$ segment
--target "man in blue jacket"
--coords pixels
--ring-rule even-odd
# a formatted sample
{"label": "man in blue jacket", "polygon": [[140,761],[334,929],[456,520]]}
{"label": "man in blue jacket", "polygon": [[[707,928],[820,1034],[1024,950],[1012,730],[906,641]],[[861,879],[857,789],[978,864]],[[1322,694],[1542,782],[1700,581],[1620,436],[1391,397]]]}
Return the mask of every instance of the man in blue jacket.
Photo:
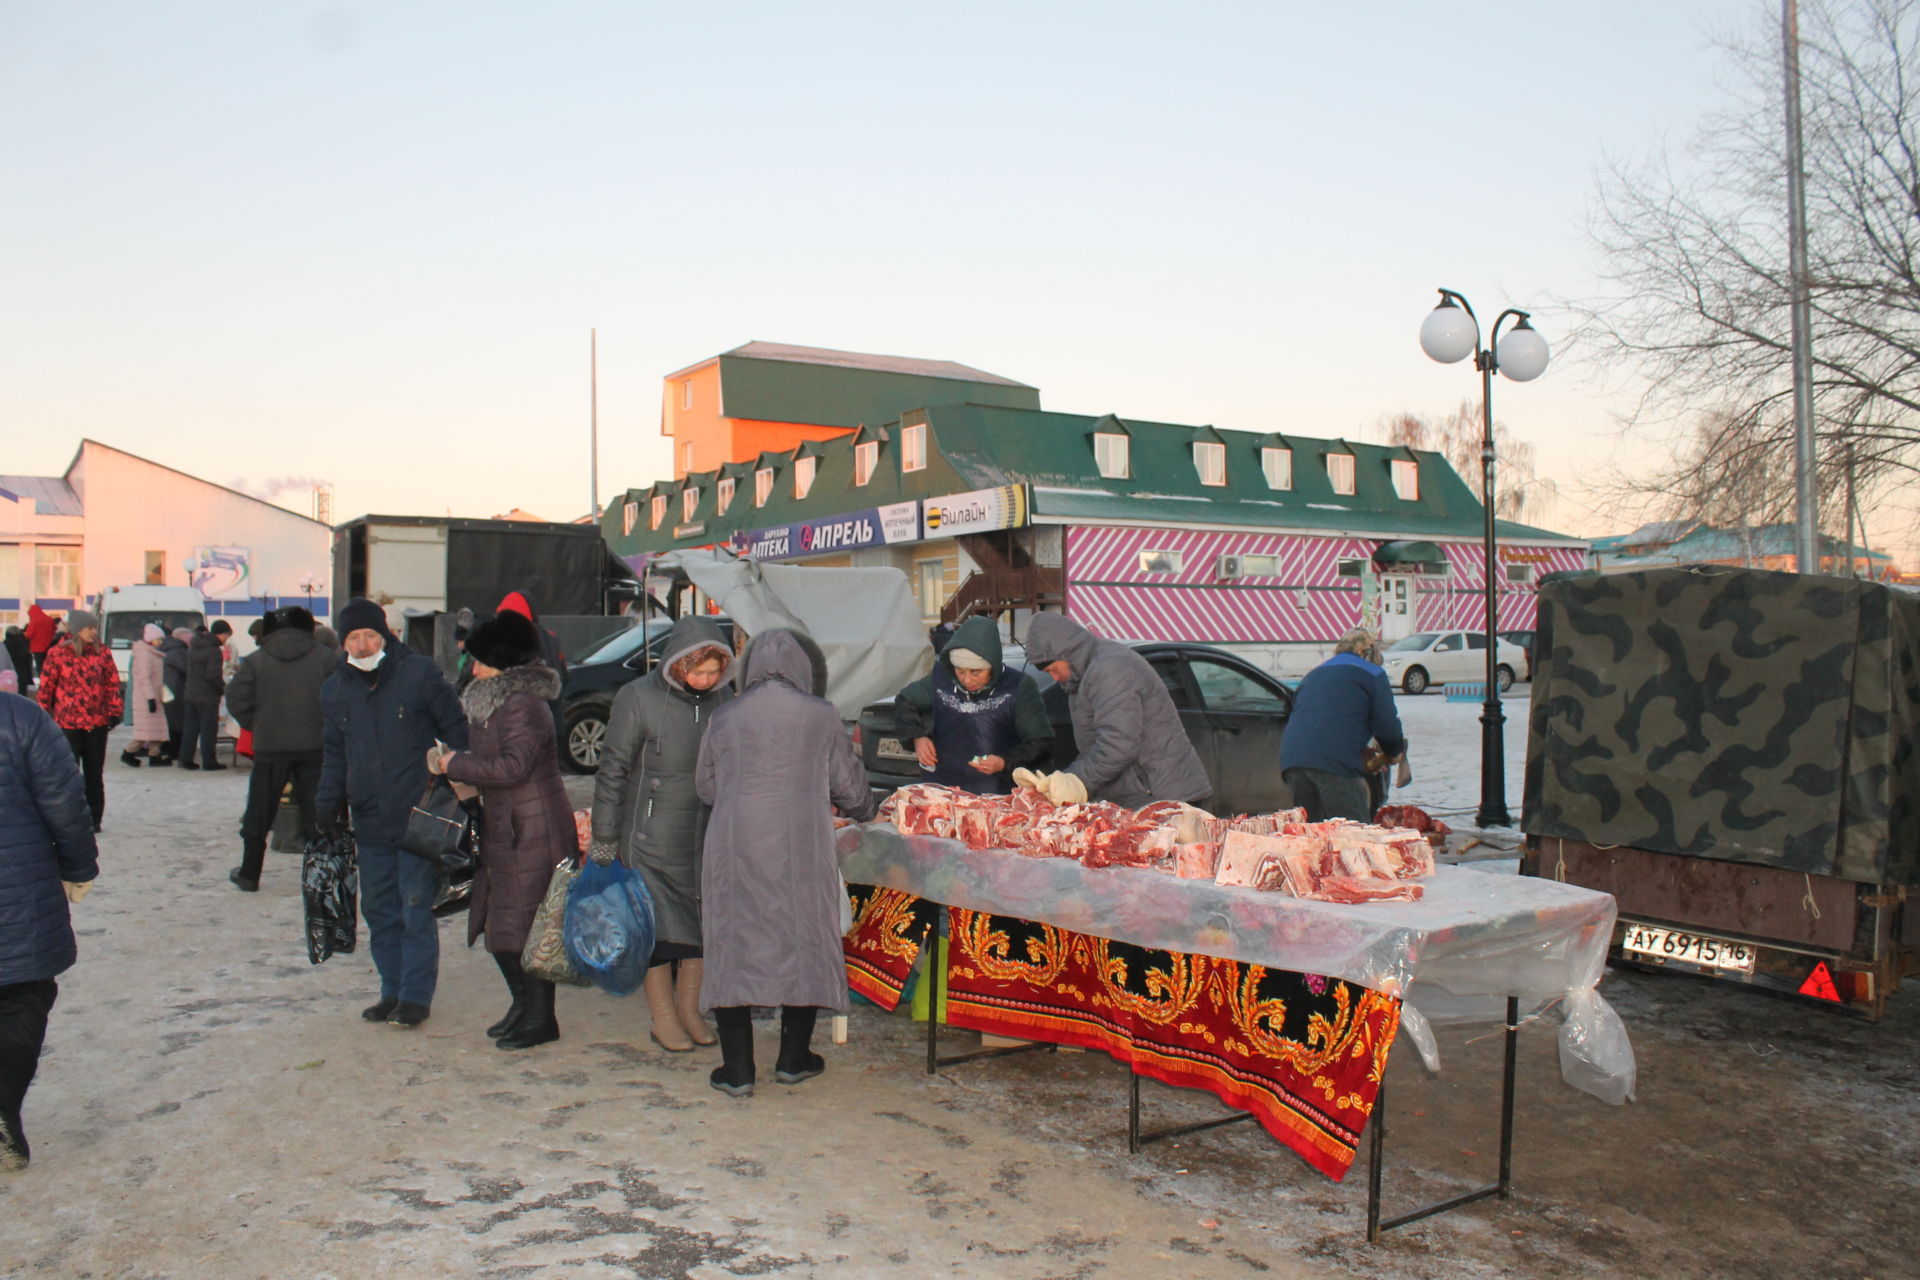
{"label": "man in blue jacket", "polygon": [[432,660],[407,648],[392,634],[380,605],[357,597],[340,610],[336,623],[343,645],[337,668],[320,689],[323,726],[322,771],[315,804],[322,834],[337,834],[351,825],[358,853],[362,910],[381,987],[380,1001],[362,1011],[363,1018],[403,1028],[415,1028],[427,1019],[437,983],[438,953],[437,923],[431,913],[438,873],[434,864],[399,847],[412,810],[428,784],[427,753],[436,740],[461,751],[468,746],[467,724],[455,693]]}
{"label": "man in blue jacket", "polygon": [[1388,759],[1404,754],[1406,742],[1395,706],[1391,685],[1377,662],[1378,648],[1372,633],[1356,628],[1337,641],[1335,654],[1313,670],[1300,682],[1282,743],[1280,765],[1296,805],[1305,807],[1309,822],[1339,817],[1365,822],[1373,816],[1364,765],[1364,752],[1370,740],[1376,740]]}
{"label": "man in blue jacket", "polygon": [[97,847],[81,772],[64,734],[35,703],[11,693],[0,693],[0,1171],[23,1169],[31,1155],[20,1117],[25,1094],[36,1072],[50,1012],[58,993],[56,977],[74,964],[77,952],[68,907],[85,896],[98,874]]}

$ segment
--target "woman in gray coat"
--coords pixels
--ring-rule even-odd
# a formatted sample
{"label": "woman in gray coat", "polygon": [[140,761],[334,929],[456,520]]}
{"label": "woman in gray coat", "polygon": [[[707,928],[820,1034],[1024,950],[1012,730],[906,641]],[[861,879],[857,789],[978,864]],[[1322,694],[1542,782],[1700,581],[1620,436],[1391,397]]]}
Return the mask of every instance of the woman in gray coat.
{"label": "woman in gray coat", "polygon": [[701,748],[696,778],[698,795],[714,807],[704,843],[703,887],[707,972],[702,1004],[715,1012],[724,1061],[710,1076],[712,1086],[735,1097],[752,1094],[755,1078],[750,1007],[782,1005],[781,1046],[775,1066],[775,1080],[792,1085],[823,1072],[824,1063],[809,1047],[818,1007],[847,1009],[841,914],[845,887],[838,870],[829,803],[862,820],[874,810],[866,776],[833,705],[817,694],[823,682],[803,636],[774,629],[756,637],[744,658],[743,693],[718,712]]}
{"label": "woman in gray coat", "polygon": [[641,875],[655,904],[656,944],[643,988],[652,1018],[651,1038],[665,1051],[685,1053],[716,1040],[700,1017],[700,991],[703,979],[701,900],[702,845],[710,811],[695,791],[694,772],[703,738],[716,708],[733,696],[724,679],[733,657],[717,622],[697,616],[680,619],[666,635],[659,663],[649,675],[622,688],[613,703],[595,782],[592,833],[595,854],[614,854]]}

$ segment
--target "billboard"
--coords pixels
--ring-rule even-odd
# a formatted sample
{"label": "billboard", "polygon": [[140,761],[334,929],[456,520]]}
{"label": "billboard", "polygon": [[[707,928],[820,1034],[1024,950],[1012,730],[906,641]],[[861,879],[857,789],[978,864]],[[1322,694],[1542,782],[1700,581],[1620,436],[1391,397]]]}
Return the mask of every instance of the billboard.
{"label": "billboard", "polygon": [[1025,485],[1008,485],[926,499],[922,504],[922,537],[927,539],[1001,530],[1023,526],[1029,521]]}
{"label": "billboard", "polygon": [[248,599],[250,592],[250,548],[200,546],[194,548],[190,583],[206,599]]}

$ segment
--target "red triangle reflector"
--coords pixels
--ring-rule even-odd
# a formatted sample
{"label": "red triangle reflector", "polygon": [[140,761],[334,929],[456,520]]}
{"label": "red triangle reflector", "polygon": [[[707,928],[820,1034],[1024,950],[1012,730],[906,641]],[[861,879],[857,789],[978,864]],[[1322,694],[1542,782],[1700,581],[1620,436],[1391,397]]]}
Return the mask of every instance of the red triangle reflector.
{"label": "red triangle reflector", "polygon": [[1826,962],[1819,962],[1798,989],[1798,993],[1827,1001],[1840,1002],[1840,997]]}

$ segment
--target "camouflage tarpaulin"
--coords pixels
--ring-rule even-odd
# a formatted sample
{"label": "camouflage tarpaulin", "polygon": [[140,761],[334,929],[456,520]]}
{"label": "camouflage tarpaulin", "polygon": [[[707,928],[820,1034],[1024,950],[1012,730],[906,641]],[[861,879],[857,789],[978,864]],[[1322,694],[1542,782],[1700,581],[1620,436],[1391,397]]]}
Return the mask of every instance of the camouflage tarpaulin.
{"label": "camouflage tarpaulin", "polygon": [[1541,589],[1536,644],[1539,655],[1532,701],[1523,826],[1529,834],[1773,866],[1868,883],[1920,881],[1920,742],[1920,682],[1915,645],[1920,642],[1920,601],[1885,586],[1828,577],[1698,566],[1559,581]]}

